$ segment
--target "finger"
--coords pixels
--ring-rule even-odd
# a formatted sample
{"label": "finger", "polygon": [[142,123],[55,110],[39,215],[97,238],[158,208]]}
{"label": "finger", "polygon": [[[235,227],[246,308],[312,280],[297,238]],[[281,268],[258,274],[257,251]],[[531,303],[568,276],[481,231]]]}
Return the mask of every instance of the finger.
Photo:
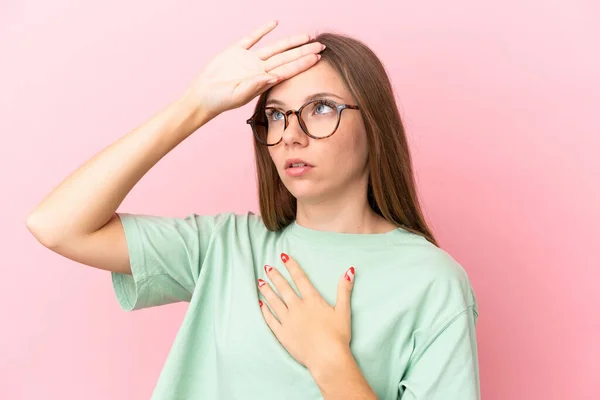
{"label": "finger", "polygon": [[318,42],[313,42],[300,47],[275,55],[272,57],[265,61],[265,71],[269,71],[287,63],[289,63],[299,59],[304,56],[312,54],[317,54],[323,50],[323,45]]}
{"label": "finger", "polygon": [[310,281],[308,277],[298,264],[296,260],[285,253],[281,253],[281,258],[284,264],[288,270],[290,274],[292,279],[299,291],[302,297],[310,296],[318,293]]}
{"label": "finger", "polygon": [[265,60],[277,54],[294,47],[302,45],[310,40],[310,36],[305,34],[303,35],[298,35],[290,37],[280,40],[273,44],[264,47],[256,51],[257,56],[262,60]]}
{"label": "finger", "polygon": [[272,30],[278,25],[278,21],[272,20],[257,28],[238,42],[238,45],[245,49],[249,49],[259,41],[263,37]]}
{"label": "finger", "polygon": [[354,283],[355,267],[350,267],[345,273],[340,280],[338,287],[335,309],[341,315],[349,319],[351,312],[351,295]]}
{"label": "finger", "polygon": [[287,306],[288,310],[292,306],[298,302],[299,298],[288,282],[281,274],[278,270],[269,265],[265,265],[265,271],[267,275],[275,287],[275,288]]}
{"label": "finger", "polygon": [[276,75],[284,79],[288,79],[306,70],[315,65],[321,56],[313,54],[309,54],[300,58],[299,59],[276,68],[268,72],[274,75]]}
{"label": "finger", "polygon": [[265,321],[274,334],[278,337],[280,329],[282,326],[280,323],[272,313],[269,308],[269,307],[265,305],[262,301],[259,300],[259,305]]}
{"label": "finger", "polygon": [[258,279],[258,286],[261,293],[265,298],[270,306],[273,310],[281,322],[283,317],[287,314],[288,310],[286,305],[268,283],[261,279]]}

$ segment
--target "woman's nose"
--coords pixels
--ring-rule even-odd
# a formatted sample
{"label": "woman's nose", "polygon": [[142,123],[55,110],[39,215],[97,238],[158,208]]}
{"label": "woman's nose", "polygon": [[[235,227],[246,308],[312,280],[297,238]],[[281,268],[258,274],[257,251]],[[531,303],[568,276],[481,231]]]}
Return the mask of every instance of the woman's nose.
{"label": "woman's nose", "polygon": [[294,142],[303,143],[307,141],[308,137],[303,131],[299,119],[299,115],[291,113],[288,116],[288,126],[284,129],[283,136],[283,141],[289,144],[293,144]]}

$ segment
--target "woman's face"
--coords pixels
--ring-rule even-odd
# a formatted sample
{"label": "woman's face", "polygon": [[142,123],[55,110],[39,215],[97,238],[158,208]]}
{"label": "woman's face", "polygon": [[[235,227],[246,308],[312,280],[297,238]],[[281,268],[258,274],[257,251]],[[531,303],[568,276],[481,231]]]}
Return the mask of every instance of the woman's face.
{"label": "woman's face", "polygon": [[[305,135],[295,115],[288,115],[289,126],[283,131],[282,141],[278,144],[267,148],[282,181],[293,196],[303,203],[315,203],[346,194],[353,195],[365,192],[368,179],[367,161],[368,153],[364,123],[359,110],[346,109],[341,114],[339,126],[332,136],[322,139],[314,139]],[[320,61],[311,68],[273,87],[266,98],[266,106],[276,107],[283,112],[291,109],[298,110],[313,94],[326,93],[318,97],[335,101],[339,104],[358,105],[337,72],[326,62]],[[286,166],[290,159],[300,159],[312,166],[307,168]],[[337,112],[321,105],[316,113]],[[280,103],[272,104],[273,99]],[[281,120],[282,114],[276,115]]]}

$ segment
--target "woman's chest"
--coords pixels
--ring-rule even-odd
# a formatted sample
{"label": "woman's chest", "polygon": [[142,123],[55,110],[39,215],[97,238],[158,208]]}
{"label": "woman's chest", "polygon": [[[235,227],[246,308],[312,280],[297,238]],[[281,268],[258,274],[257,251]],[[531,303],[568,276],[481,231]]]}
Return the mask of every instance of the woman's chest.
{"label": "woman's chest", "polygon": [[[232,382],[239,382],[236,386],[245,385],[249,387],[267,385],[268,390],[281,393],[292,393],[300,399],[321,399],[320,391],[309,371],[292,357],[271,330],[263,316],[258,303],[260,298],[268,308],[268,303],[258,290],[256,274],[252,273],[228,283],[211,293],[212,299],[205,298],[205,305],[210,302],[212,309],[210,326],[216,363],[222,374],[229,376]],[[351,328],[352,332],[351,351],[362,373],[381,399],[396,399],[399,382],[404,371],[404,364],[409,359],[401,354],[410,354],[410,334],[403,332],[401,320],[394,310],[394,302],[389,296],[393,294],[380,289],[376,295],[362,292],[358,284],[357,297],[351,299]],[[321,278],[318,285],[331,305],[335,305],[335,300],[339,278]],[[268,278],[257,274],[271,284]],[[320,343],[313,343],[317,348]],[[320,325],[313,328],[320,329]]]}

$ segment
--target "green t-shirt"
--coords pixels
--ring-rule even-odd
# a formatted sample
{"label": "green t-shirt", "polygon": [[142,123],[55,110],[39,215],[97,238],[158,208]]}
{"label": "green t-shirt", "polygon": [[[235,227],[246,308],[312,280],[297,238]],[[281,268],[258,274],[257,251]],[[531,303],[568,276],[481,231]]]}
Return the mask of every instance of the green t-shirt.
{"label": "green t-shirt", "polygon": [[126,236],[133,275],[112,273],[113,286],[120,306],[127,311],[184,301],[190,304],[154,390],[152,399],[226,399],[296,400],[322,399],[319,389],[308,370],[293,359],[269,329],[258,305],[259,298],[265,301],[258,289],[257,278],[269,281],[262,266],[269,264],[277,268],[296,289],[279,256],[283,251],[296,259],[317,290],[331,305],[335,304],[339,279],[350,266],[355,266],[356,274],[351,299],[352,336],[351,350],[364,376],[380,399],[479,399],[479,377],[475,329],[477,303],[466,272],[449,254],[417,235],[400,228],[382,234],[348,234],[313,230],[294,223],[277,233],[267,230],[260,216],[249,212],[245,214],[221,213],[213,216],[192,214],[182,218],[176,218],[120,213]]}

